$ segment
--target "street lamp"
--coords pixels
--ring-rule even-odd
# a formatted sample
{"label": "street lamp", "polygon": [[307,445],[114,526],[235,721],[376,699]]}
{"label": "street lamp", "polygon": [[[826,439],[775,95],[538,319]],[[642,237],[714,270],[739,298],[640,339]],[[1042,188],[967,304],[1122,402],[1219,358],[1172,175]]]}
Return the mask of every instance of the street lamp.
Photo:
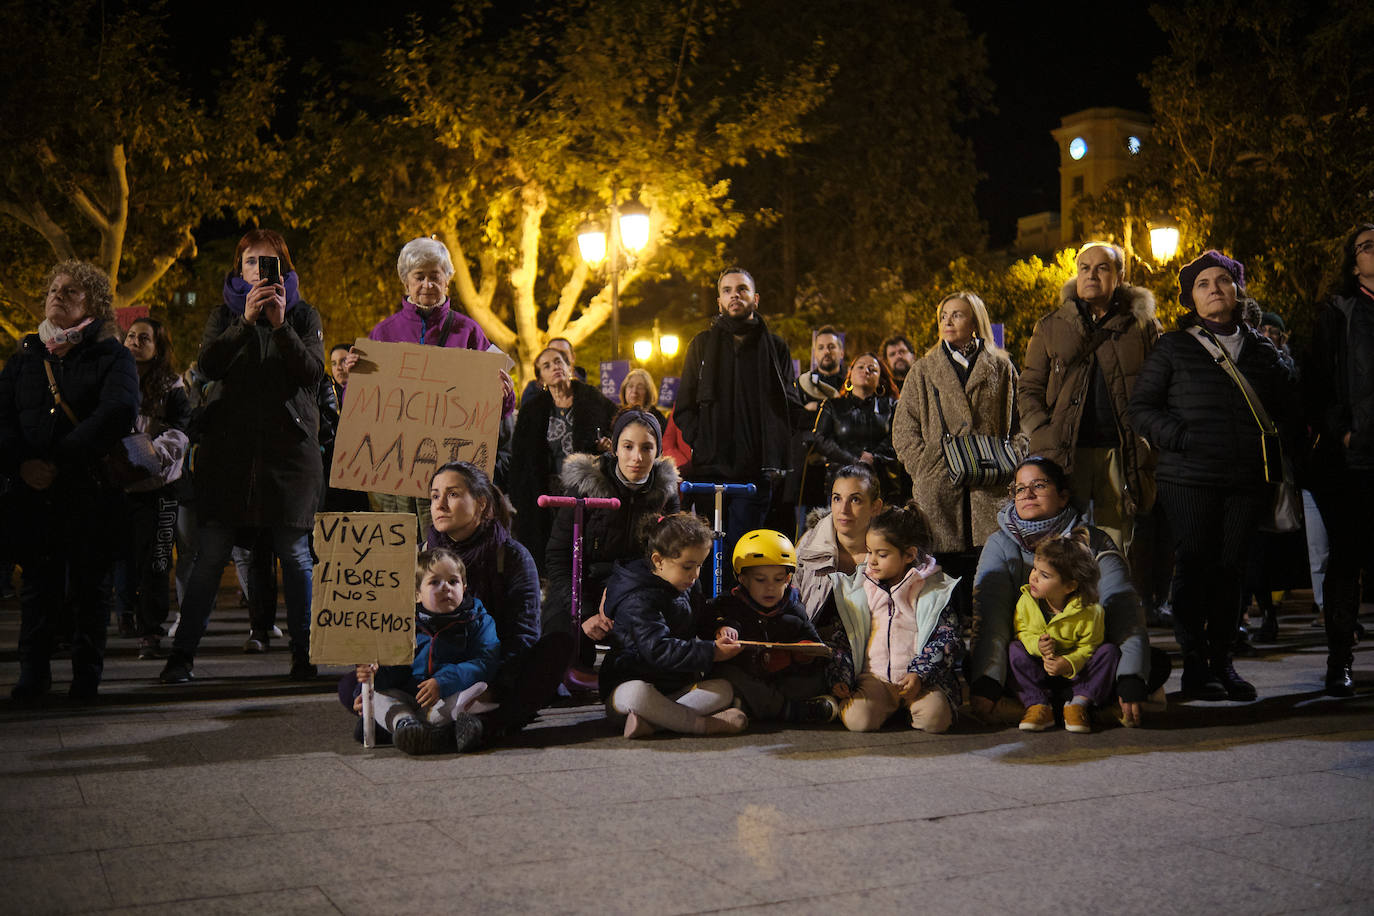
{"label": "street lamp", "polygon": [[651,337],[634,340],[633,351],[636,359],[643,364],[653,360],[656,350],[659,356],[670,359],[677,354],[680,346],[680,338],[675,334],[661,334],[658,319],[654,319]]}
{"label": "street lamp", "polygon": [[1150,221],[1149,226],[1152,255],[1157,263],[1162,265],[1173,259],[1177,252],[1179,240],[1179,230],[1177,225],[1170,217],[1161,217]]}
{"label": "street lamp", "polygon": [[[611,347],[613,359],[619,359],[619,276],[622,256],[626,253],[638,253],[648,244],[650,225],[650,210],[635,199],[617,205],[614,189],[612,193],[611,216],[609,279],[612,301],[612,334]],[[598,222],[587,222],[578,232],[579,250],[584,260],[591,266],[596,266],[607,257],[608,247],[607,234]]]}

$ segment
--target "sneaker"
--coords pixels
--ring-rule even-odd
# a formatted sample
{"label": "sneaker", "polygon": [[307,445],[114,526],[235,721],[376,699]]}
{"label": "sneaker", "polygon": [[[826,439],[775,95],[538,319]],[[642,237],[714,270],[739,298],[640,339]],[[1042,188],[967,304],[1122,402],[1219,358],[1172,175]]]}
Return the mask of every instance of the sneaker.
{"label": "sneaker", "polygon": [[1039,732],[1052,728],[1055,723],[1054,715],[1050,706],[1043,704],[1035,704],[1028,707],[1019,724],[1020,731]]}
{"label": "sneaker", "polygon": [[174,650],[159,676],[159,681],[164,684],[180,684],[190,682],[193,678],[193,661],[191,657]]}
{"label": "sneaker", "polygon": [[457,745],[453,723],[437,726],[432,726],[408,716],[396,721],[392,736],[395,746],[406,754],[414,756],[457,752]]}
{"label": "sneaker", "polygon": [[1223,689],[1225,698],[1229,700],[1247,702],[1257,700],[1257,693],[1256,688],[1237,673],[1232,662],[1228,660],[1220,663],[1214,663],[1211,667],[1211,672],[1215,680],[1219,682]]}
{"label": "sneaker", "polygon": [[1184,698],[1207,701],[1215,701],[1227,699],[1227,690],[1211,669],[1199,658],[1185,658],[1183,672],[1181,678],[1181,692]]}
{"label": "sneaker", "polygon": [[295,681],[311,681],[316,679],[318,675],[318,667],[311,663],[306,655],[294,655],[288,679]]}
{"label": "sneaker", "polygon": [[467,713],[459,713],[454,721],[453,727],[455,742],[455,750],[461,753],[478,747],[481,743],[484,732],[483,724],[478,717]]}
{"label": "sneaker", "polygon": [[139,629],[137,621],[132,613],[121,613],[119,617],[118,626],[118,635],[123,638],[136,638],[139,634]]}
{"label": "sneaker", "polygon": [[283,634],[281,630],[278,626],[274,625],[270,628],[270,636],[273,638],[279,639],[283,637]]}
{"label": "sneaker", "polygon": [[250,631],[250,635],[243,647],[244,654],[261,654],[267,652],[271,639],[260,633]]}
{"label": "sneaker", "polygon": [[798,721],[805,724],[824,724],[834,722],[839,716],[839,702],[831,695],[820,695],[804,701],[800,705],[800,717]]}
{"label": "sneaker", "polygon": [[164,657],[160,643],[160,638],[156,636],[145,636],[140,639],[139,648],[137,657],[141,660],[146,660],[159,659]]}
{"label": "sneaker", "polygon": [[1068,703],[1063,706],[1063,718],[1066,731],[1074,733],[1085,734],[1092,732],[1091,719],[1091,711],[1088,706],[1074,703]]}

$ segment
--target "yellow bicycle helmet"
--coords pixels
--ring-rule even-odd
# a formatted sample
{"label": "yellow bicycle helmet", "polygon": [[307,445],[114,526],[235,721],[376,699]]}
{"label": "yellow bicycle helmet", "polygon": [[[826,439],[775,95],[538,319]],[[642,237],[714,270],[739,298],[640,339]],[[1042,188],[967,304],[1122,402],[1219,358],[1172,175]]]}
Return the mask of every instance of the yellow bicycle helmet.
{"label": "yellow bicycle helmet", "polygon": [[768,529],[758,529],[744,534],[737,543],[733,552],[732,561],[734,570],[737,576],[742,569],[761,566],[779,565],[794,569],[797,565],[796,550],[790,539],[776,531]]}

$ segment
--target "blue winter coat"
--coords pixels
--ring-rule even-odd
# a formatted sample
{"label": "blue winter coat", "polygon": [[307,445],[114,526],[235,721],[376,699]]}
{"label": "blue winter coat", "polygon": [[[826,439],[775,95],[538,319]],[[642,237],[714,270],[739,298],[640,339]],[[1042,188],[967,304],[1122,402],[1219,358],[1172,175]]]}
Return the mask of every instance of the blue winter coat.
{"label": "blue winter coat", "polygon": [[377,673],[378,689],[414,689],[423,681],[433,678],[439,683],[441,697],[447,698],[479,682],[491,682],[500,667],[500,645],[494,621],[477,598],[469,595],[454,613],[446,615],[431,614],[418,604],[416,608],[416,653],[410,666],[388,666]]}
{"label": "blue winter coat", "polygon": [[618,563],[606,589],[605,613],[615,624],[610,634],[611,650],[602,665],[599,682],[602,698],[608,698],[617,685],[630,680],[646,680],[663,692],[673,692],[701,679],[710,668],[714,655],[714,642],[694,636],[699,629],[689,596],[653,573],[647,560],[642,558],[627,563]]}

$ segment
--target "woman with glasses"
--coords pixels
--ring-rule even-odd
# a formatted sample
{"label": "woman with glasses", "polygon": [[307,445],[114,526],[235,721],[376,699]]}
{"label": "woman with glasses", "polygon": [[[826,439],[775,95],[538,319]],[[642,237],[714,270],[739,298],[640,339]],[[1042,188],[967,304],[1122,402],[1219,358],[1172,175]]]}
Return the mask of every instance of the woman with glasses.
{"label": "woman with glasses", "polygon": [[[1008,650],[1013,638],[1014,609],[1033,566],[1036,546],[1046,538],[1065,536],[1085,523],[1071,503],[1068,476],[1055,461],[1034,455],[1021,461],[1007,494],[1012,498],[997,513],[998,530],[985,543],[975,576],[973,649],[968,673],[971,711],[977,718],[1016,721],[1022,713],[1007,689]],[[1166,652],[1150,650],[1144,615],[1124,557],[1108,535],[1090,526],[1090,545],[1100,567],[1099,600],[1105,611],[1105,639],[1122,651],[1115,684],[1123,725],[1139,726],[1144,702],[1151,697],[1162,708],[1163,686],[1171,670]],[[1015,710],[993,710],[1003,696]]]}

